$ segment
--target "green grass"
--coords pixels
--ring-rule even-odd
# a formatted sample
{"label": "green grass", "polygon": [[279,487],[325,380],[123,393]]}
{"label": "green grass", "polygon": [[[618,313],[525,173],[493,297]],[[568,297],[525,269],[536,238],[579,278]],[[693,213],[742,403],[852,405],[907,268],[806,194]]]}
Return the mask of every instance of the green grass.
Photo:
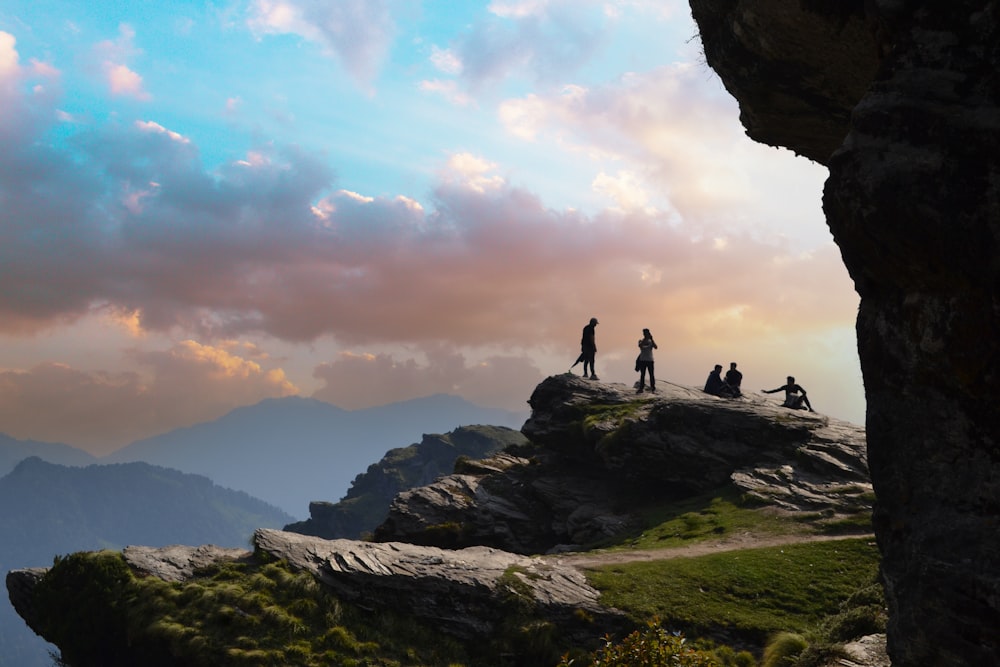
{"label": "green grass", "polygon": [[805,632],[816,629],[825,618],[838,613],[841,604],[864,583],[871,581],[877,571],[879,558],[877,549],[868,539],[846,539],[829,542],[800,543],[779,547],[742,550],[697,557],[632,563],[604,567],[588,573],[588,580],[602,592],[602,603],[622,609],[638,624],[657,616],[670,628],[683,631],[689,636],[736,637],[759,646],[777,631]]}
{"label": "green grass", "polygon": [[595,546],[608,550],[649,550],[679,547],[699,542],[724,539],[738,534],[751,533],[755,535],[806,535],[820,531],[808,522],[795,522],[781,516],[773,509],[746,504],[735,487],[726,487],[705,495],[647,506],[640,512],[642,526],[632,533],[615,539],[615,541]]}

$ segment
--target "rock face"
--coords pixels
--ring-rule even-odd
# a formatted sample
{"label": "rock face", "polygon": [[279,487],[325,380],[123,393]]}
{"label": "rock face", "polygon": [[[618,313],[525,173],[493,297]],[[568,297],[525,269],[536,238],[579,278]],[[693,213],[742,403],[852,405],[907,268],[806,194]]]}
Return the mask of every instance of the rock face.
{"label": "rock face", "polygon": [[871,511],[872,490],[867,471],[864,429],[809,412],[788,410],[762,398],[720,399],[696,389],[661,383],[659,393],[637,396],[632,389],[619,384],[596,383],[569,374],[547,378],[535,390],[529,402],[533,412],[522,430],[533,445],[469,464],[462,471],[396,496],[386,521],[375,531],[375,539],[454,547],[484,544],[521,554],[557,551],[595,543],[628,530],[637,519],[619,508],[659,498],[674,498],[713,490],[731,482],[751,496],[790,512],[825,513],[830,520]]}
{"label": "rock face", "polygon": [[875,519],[889,606],[888,650],[894,666],[1000,665],[1000,533],[996,519],[1000,513],[1000,385],[996,378],[1000,361],[1000,28],[1000,7],[994,2],[879,0],[844,2],[837,0],[690,0],[708,61],[741,104],[741,117],[752,138],[799,152],[831,168],[823,200],[828,223],[862,299],[856,329],[868,404],[867,429],[872,478],[878,497]]}
{"label": "rock face", "polygon": [[[369,609],[401,609],[454,636],[466,640],[488,639],[514,607],[556,624],[572,640],[587,645],[597,635],[626,627],[624,614],[598,604],[599,593],[587,583],[585,576],[577,568],[536,557],[526,557],[485,547],[451,550],[400,543],[377,544],[350,540],[328,540],[279,530],[259,529],[252,537],[256,552],[287,561],[293,568],[308,571],[338,596]],[[127,563],[137,573],[175,582],[191,579],[195,570],[223,560],[251,559],[253,552],[208,546],[127,547],[122,551]],[[13,607],[32,628],[42,627],[36,620],[32,591],[46,571],[45,567],[10,571],[5,579]]]}
{"label": "rock face", "polygon": [[613,627],[623,621],[624,615],[598,604],[599,593],[590,587],[581,571],[538,558],[525,557],[485,547],[448,550],[402,543],[374,543],[345,540],[326,540],[282,531],[260,530],[253,535],[256,547],[301,569],[309,571],[338,595],[367,607],[405,609],[455,636],[466,639],[487,638],[494,632],[510,596],[521,597],[541,616],[568,628],[578,625],[582,640],[590,640],[595,625],[578,623],[581,610],[597,621],[597,627]]}
{"label": "rock face", "polygon": [[430,483],[442,474],[450,473],[459,457],[479,459],[499,451],[508,446],[525,444],[527,440],[520,432],[505,427],[477,425],[460,427],[446,434],[425,434],[420,442],[406,447],[389,450],[380,461],[369,466],[365,473],[356,476],[344,498],[336,503],[320,501],[311,502],[309,506],[310,519],[287,525],[284,530],[331,539],[359,539],[373,531],[386,517],[393,498],[402,491]]}

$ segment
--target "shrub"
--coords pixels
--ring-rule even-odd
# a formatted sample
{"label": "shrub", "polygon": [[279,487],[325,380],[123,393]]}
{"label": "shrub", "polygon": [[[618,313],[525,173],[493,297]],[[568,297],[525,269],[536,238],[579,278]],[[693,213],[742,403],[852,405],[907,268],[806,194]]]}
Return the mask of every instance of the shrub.
{"label": "shrub", "polygon": [[657,620],[647,623],[647,628],[633,632],[616,645],[609,636],[605,638],[605,645],[596,651],[588,663],[564,657],[557,667],[565,667],[591,665],[595,667],[719,667],[719,663],[707,652],[698,650],[688,646],[683,635],[666,631]]}
{"label": "shrub", "polygon": [[788,632],[782,632],[775,635],[765,648],[762,661],[761,667],[793,667],[798,656],[809,646],[807,640],[800,634]]}

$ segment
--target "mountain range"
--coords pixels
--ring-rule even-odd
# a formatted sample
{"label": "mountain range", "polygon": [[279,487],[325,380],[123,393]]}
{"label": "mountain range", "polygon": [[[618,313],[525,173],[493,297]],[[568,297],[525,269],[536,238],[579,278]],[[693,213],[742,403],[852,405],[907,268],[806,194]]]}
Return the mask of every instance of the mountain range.
{"label": "mountain range", "polygon": [[[221,488],[207,478],[143,463],[77,466],[62,466],[29,456],[0,480],[0,570],[51,565],[55,556],[82,550],[119,549],[129,544],[214,544],[231,547],[245,547],[254,529],[263,524],[279,528],[292,518],[287,514],[245,493]],[[53,664],[46,654],[53,649],[32,633],[16,615],[5,597],[0,601],[0,667],[41,667]]]}
{"label": "mountain range", "polygon": [[[307,515],[310,501],[340,499],[348,490],[353,479],[386,453],[430,433],[446,433],[462,425],[486,424],[519,428],[528,414],[480,407],[453,396],[439,395],[350,412],[320,401],[295,397],[269,400],[233,411],[220,418],[139,441],[101,459],[67,444],[16,439],[0,433],[0,570],[50,565],[54,556],[80,550],[119,548],[126,544],[215,544],[221,546],[245,546],[253,530],[265,526],[279,527]],[[3,598],[0,602],[0,667],[43,667],[53,663],[45,654],[53,648],[29,631]]]}
{"label": "mountain range", "polygon": [[366,409],[349,411],[315,399],[292,397],[266,400],[252,406],[236,409],[219,419],[140,440],[102,459],[111,463],[140,461],[206,476],[222,486],[246,492],[276,506],[300,520],[308,516],[309,502],[319,500],[336,501],[345,495],[353,479],[389,450],[419,440],[424,433],[446,433],[462,425],[484,424],[520,428],[528,415],[477,406],[455,396],[441,394]]}

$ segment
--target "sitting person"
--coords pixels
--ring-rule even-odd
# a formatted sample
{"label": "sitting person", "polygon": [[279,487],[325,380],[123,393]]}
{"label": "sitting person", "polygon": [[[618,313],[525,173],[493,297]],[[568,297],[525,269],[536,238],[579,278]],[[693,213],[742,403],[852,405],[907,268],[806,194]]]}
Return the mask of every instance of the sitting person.
{"label": "sitting person", "polygon": [[813,410],[809,401],[805,390],[800,385],[796,384],[794,376],[788,376],[786,385],[780,387],[773,390],[760,390],[764,393],[773,393],[781,391],[785,391],[786,395],[782,406],[794,409],[805,409],[812,412]]}
{"label": "sitting person", "polygon": [[730,362],[730,368],[726,373],[724,381],[730,388],[734,397],[741,397],[741,391],[742,373],[738,371],[736,362]]}
{"label": "sitting person", "polygon": [[716,396],[725,397],[733,397],[734,394],[731,388],[721,377],[722,366],[717,364],[708,377],[703,391]]}

